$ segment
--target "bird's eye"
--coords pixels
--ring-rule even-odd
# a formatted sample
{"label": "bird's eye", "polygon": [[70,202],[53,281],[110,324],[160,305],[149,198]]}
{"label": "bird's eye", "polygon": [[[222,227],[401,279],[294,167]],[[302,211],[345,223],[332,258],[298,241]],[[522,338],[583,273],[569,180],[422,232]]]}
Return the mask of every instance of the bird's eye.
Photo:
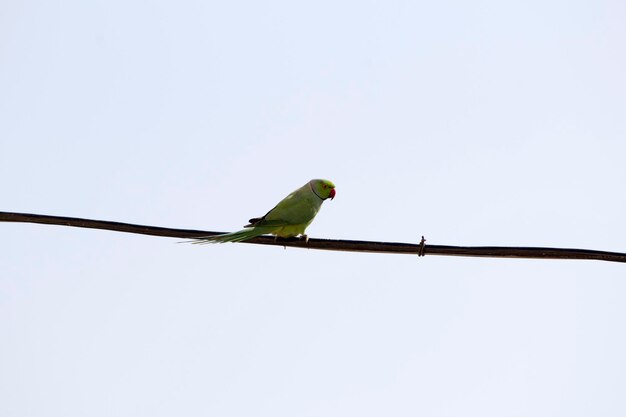
{"label": "bird's eye", "polygon": [[323,186],[323,189],[327,189],[328,187],[325,183]]}

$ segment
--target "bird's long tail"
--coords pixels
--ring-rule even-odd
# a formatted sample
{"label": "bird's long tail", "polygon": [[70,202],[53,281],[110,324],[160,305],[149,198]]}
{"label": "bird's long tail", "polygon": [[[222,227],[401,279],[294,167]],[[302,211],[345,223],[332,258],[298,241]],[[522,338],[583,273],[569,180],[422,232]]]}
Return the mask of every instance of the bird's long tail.
{"label": "bird's long tail", "polygon": [[196,244],[219,243],[232,242],[239,242],[247,240],[252,238],[258,236],[272,232],[274,228],[258,227],[253,227],[244,229],[234,232],[211,236],[195,239],[189,242]]}

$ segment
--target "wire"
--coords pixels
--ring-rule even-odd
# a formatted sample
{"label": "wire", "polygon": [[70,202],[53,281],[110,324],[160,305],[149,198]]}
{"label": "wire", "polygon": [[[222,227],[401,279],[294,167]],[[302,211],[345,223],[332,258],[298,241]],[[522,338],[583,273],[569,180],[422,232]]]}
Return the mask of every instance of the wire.
{"label": "wire", "polygon": [[[535,247],[466,246],[426,245],[424,239],[418,244],[405,243],[347,240],[339,240],[310,238],[306,241],[299,238],[277,239],[272,236],[259,236],[240,243],[258,244],[322,250],[379,253],[411,254],[421,256],[429,255],[475,257],[541,259],[563,259],[596,260],[626,263],[626,253],[579,249]],[[22,213],[0,212],[0,222],[22,222],[97,229],[156,236],[189,239],[197,239],[214,235],[222,234],[223,232],[168,228],[108,221],[56,216]]]}

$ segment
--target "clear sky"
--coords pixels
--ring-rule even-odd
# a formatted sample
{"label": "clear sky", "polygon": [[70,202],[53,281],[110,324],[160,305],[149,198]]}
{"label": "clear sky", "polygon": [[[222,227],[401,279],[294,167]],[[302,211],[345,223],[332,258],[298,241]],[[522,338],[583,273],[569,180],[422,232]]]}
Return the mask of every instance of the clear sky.
{"label": "clear sky", "polygon": [[[337,198],[325,204],[307,233],[313,237],[415,242],[424,234],[430,244],[575,247],[626,252],[626,3],[622,1],[240,1],[7,1],[0,3],[0,210],[83,217],[171,227],[232,231],[265,212],[287,194],[312,178],[328,178],[337,184]],[[626,416],[626,265],[600,262],[478,259],[325,252],[236,244],[196,246],[170,239],[55,226],[0,223],[0,415],[9,417],[202,416]]]}

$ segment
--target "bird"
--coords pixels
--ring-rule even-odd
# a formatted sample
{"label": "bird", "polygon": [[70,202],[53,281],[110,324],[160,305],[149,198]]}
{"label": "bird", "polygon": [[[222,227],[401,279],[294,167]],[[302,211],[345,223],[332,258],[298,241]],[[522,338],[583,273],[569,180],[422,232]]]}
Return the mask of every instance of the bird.
{"label": "bird", "polygon": [[248,224],[242,230],[234,232],[198,238],[191,242],[197,244],[210,243],[241,242],[265,234],[269,234],[284,238],[300,236],[308,242],[308,238],[305,231],[317,214],[323,202],[328,199],[334,199],[336,192],[333,182],[323,179],[313,179],[291,193],[281,201],[264,216],[250,219]]}

